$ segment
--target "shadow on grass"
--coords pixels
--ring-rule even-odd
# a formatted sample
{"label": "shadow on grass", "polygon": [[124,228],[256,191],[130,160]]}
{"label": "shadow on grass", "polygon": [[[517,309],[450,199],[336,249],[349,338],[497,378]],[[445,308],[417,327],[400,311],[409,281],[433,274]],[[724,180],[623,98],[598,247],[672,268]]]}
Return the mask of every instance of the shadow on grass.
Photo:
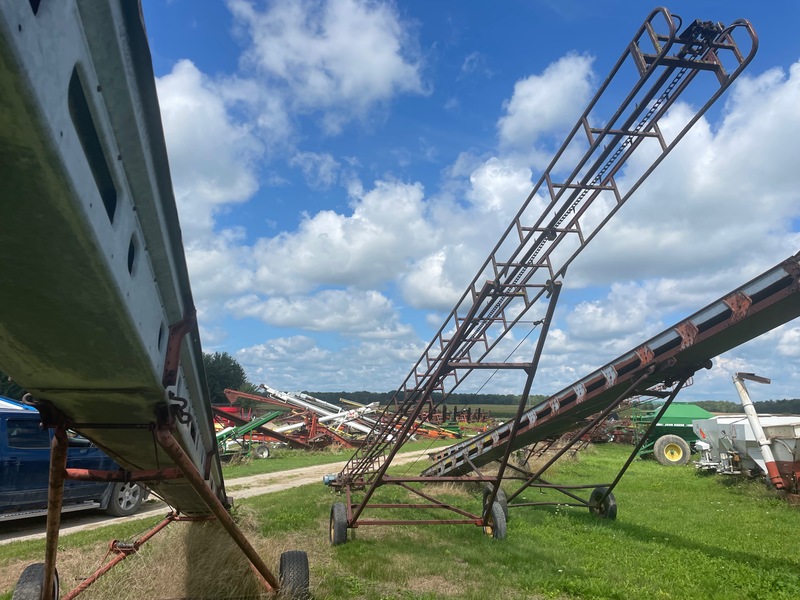
{"label": "shadow on grass", "polygon": [[[773,570],[777,567],[796,572],[798,568],[798,562],[779,558],[772,556],[766,557],[761,555],[740,550],[733,550],[701,542],[681,536],[670,531],[655,529],[623,521],[612,521],[601,519],[577,508],[563,515],[574,522],[584,524],[588,523],[615,531],[620,531],[645,543],[652,544],[657,544],[683,550],[689,550],[699,552],[711,558],[737,562],[741,564],[746,564],[757,570]],[[543,507],[537,510],[547,510],[551,512],[556,512],[555,507]]]}
{"label": "shadow on grass", "polygon": [[[186,560],[185,581],[184,586],[186,597],[194,599],[241,598],[259,598],[264,590],[241,550],[223,528],[215,520],[210,522],[184,523],[185,531],[183,541]],[[220,577],[220,573],[224,573],[225,577]]]}

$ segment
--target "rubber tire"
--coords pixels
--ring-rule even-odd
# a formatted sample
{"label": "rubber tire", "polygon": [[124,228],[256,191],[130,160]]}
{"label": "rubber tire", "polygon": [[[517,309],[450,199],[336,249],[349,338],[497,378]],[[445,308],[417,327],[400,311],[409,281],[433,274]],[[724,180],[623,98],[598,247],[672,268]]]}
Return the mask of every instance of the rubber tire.
{"label": "rubber tire", "polygon": [[[503,510],[506,521],[507,524],[509,520],[508,504],[506,494],[502,488],[498,490],[498,492],[495,501],[499,503]],[[483,501],[482,505],[485,510],[485,508],[492,491],[491,487],[487,486],[484,490],[483,495]]]}
{"label": "rubber tire", "polygon": [[114,484],[109,502],[105,510],[107,514],[117,517],[122,517],[131,515],[139,511],[144,498],[145,491],[141,486],[135,483],[129,483],[122,482]]}
{"label": "rubber tire", "polygon": [[269,447],[265,444],[258,444],[253,450],[253,457],[260,459],[266,459],[270,457],[270,451]]}
{"label": "rubber tire", "polygon": [[496,500],[493,504],[489,517],[489,523],[483,528],[486,535],[498,540],[501,540],[505,539],[507,531],[507,526],[504,512],[501,505]]}
{"label": "rubber tire", "polygon": [[337,546],[346,543],[347,539],[347,510],[344,503],[338,502],[332,505],[330,513],[329,541],[332,546]]}
{"label": "rubber tire", "polygon": [[690,461],[691,450],[688,443],[682,438],[672,434],[662,436],[655,442],[653,450],[655,459],[661,464],[665,466],[677,466],[686,464]]}
{"label": "rubber tire", "polygon": [[297,550],[283,552],[280,557],[280,568],[279,572],[280,584],[280,588],[279,593],[281,598],[289,598],[293,600],[307,600],[310,596],[310,576],[308,558],[306,552]]}
{"label": "rubber tire", "polygon": [[[28,566],[24,569],[17,582],[12,598],[12,600],[40,600],[43,589],[44,577],[44,563],[35,563]],[[59,583],[58,572],[56,568],[54,583],[54,594],[53,596],[56,600],[59,596]]]}
{"label": "rubber tire", "polygon": [[617,515],[617,504],[613,493],[609,493],[601,505],[599,503],[600,499],[606,494],[607,487],[598,487],[593,490],[589,500],[589,509],[591,514],[603,519],[615,520]]}

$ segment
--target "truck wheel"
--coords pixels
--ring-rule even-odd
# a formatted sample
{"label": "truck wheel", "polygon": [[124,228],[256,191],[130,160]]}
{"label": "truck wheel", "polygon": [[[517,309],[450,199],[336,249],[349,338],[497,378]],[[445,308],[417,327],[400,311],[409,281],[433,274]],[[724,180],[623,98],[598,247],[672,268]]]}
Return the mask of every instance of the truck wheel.
{"label": "truck wheel", "polygon": [[682,438],[676,435],[664,435],[655,442],[653,450],[654,456],[659,463],[666,466],[680,465],[684,465],[689,462],[691,451],[688,443]]}
{"label": "truck wheel", "polygon": [[[40,600],[43,590],[45,567],[44,563],[34,563],[25,568],[19,578],[11,600]],[[56,569],[53,585],[54,592],[52,598],[57,599],[59,595],[59,586],[58,573]]]}
{"label": "truck wheel", "polygon": [[590,513],[598,517],[610,520],[615,520],[617,513],[617,505],[613,493],[608,493],[601,504],[600,499],[606,494],[607,488],[603,487],[598,487],[593,490],[589,500],[589,507]]}
{"label": "truck wheel", "polygon": [[347,509],[344,503],[338,502],[332,505],[330,515],[329,541],[332,546],[336,546],[346,543],[347,539]]}
{"label": "truck wheel", "polygon": [[310,587],[310,579],[308,559],[306,552],[302,551],[294,550],[283,552],[280,557],[280,569],[279,573],[280,581],[280,597],[295,600],[307,600],[310,596],[309,585]]}
{"label": "truck wheel", "polygon": [[144,493],[144,489],[136,483],[127,483],[121,482],[114,485],[106,512],[113,516],[119,517],[128,516],[137,512],[142,504]]}

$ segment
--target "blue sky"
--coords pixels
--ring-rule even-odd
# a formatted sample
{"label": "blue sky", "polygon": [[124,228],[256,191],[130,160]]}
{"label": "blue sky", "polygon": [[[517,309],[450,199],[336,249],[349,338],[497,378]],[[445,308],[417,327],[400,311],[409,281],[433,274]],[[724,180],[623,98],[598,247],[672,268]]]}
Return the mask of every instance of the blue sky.
{"label": "blue sky", "polygon": [[[174,184],[205,352],[228,351],[242,363],[252,381],[287,390],[388,390],[399,386],[530,190],[568,129],[654,5],[628,2],[531,1],[523,2],[300,0],[293,2],[143,0]],[[669,8],[687,23],[696,18],[727,23],[747,17],[759,32],[760,50],[741,82],[722,99],[571,267],[534,391],[553,393],[800,249],[800,172],[800,45],[792,31],[800,5],[728,1],[671,3]],[[717,360],[714,370],[698,376],[682,398],[735,398],[729,376],[735,371],[755,371],[775,381],[758,399],[797,396],[800,327],[794,322]],[[518,394],[520,386],[499,382],[484,390]]]}

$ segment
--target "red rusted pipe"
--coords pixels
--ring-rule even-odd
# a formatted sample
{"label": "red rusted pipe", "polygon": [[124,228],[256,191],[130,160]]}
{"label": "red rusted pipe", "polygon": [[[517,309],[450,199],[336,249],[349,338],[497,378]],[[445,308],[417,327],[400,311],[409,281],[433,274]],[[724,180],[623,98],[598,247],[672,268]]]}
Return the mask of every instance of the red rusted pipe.
{"label": "red rusted pipe", "polygon": [[162,377],[162,383],[165,388],[175,384],[177,380],[178,369],[180,358],[180,353],[184,336],[191,331],[197,325],[195,308],[193,306],[191,313],[184,316],[182,320],[169,326],[169,333]]}
{"label": "red rusted pipe", "polygon": [[127,554],[119,551],[111,560],[80,583],[78,587],[66,594],[61,600],[71,600],[82,593],[102,576],[126,558],[127,558]]}
{"label": "red rusted pipe", "polygon": [[268,591],[277,591],[280,586],[279,581],[267,567],[261,558],[236,525],[231,516],[221,502],[211,490],[183,449],[174,437],[169,429],[160,426],[156,433],[159,444],[178,466],[194,489],[203,500],[234,541],[244,553],[253,566],[257,569],[268,585]]}
{"label": "red rusted pipe", "polygon": [[116,471],[88,469],[66,468],[66,478],[72,480],[91,481],[126,482],[149,481],[158,481],[182,478],[183,474],[180,469],[174,468],[144,471],[136,471],[130,472],[115,470]]}
{"label": "red rusted pipe", "polygon": [[111,541],[110,551],[117,553],[111,560],[85,579],[73,590],[60,599],[63,600],[72,600],[87,589],[102,576],[130,555],[136,553],[141,546],[159,532],[172,522],[176,520],[177,514],[173,512],[166,516],[163,520],[137,540],[132,545],[121,547],[118,540]]}
{"label": "red rusted pipe", "polygon": [[64,485],[64,478],[67,460],[68,440],[65,427],[61,425],[57,425],[54,430],[54,434],[51,444],[46,532],[45,562],[42,600],[54,600],[53,595],[56,572],[56,561]]}

